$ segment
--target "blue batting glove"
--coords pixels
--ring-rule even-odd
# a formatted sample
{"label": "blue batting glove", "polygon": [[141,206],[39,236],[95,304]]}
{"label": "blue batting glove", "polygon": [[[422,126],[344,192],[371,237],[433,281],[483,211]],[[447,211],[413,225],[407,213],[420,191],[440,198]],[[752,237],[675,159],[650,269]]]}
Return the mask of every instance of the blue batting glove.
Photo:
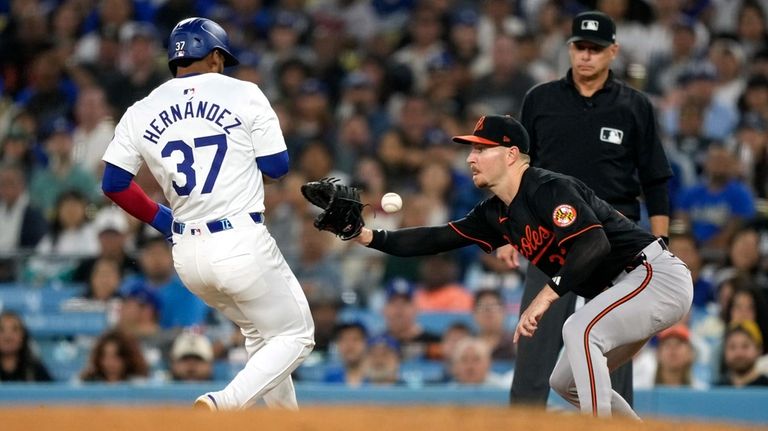
{"label": "blue batting glove", "polygon": [[150,225],[161,233],[166,239],[170,241],[172,234],[172,229],[173,215],[171,209],[161,204],[157,204],[159,208],[157,213],[152,221]]}

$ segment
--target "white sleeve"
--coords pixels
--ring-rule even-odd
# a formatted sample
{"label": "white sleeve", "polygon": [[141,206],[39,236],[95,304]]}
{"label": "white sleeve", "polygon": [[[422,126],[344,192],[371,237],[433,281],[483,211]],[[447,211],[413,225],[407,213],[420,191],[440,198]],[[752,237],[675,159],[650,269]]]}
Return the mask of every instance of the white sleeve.
{"label": "white sleeve", "polygon": [[130,128],[130,119],[132,110],[128,109],[116,127],[112,141],[110,142],[102,159],[106,162],[119,167],[135,175],[143,163],[143,159],[132,138],[132,134]]}
{"label": "white sleeve", "polygon": [[287,149],[277,116],[266,97],[261,90],[254,86],[255,90],[254,93],[253,110],[257,113],[251,129],[251,135],[255,157],[260,157],[275,154],[286,150]]}

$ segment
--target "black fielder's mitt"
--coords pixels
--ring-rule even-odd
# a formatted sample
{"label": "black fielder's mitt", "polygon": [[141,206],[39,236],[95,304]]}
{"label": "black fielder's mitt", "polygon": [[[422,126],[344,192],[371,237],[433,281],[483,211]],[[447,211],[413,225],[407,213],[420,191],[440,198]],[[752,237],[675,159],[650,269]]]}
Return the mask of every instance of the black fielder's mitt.
{"label": "black fielder's mitt", "polygon": [[317,229],[332,232],[343,240],[349,240],[358,236],[364,226],[362,211],[364,205],[360,200],[359,190],[353,187],[340,184],[338,179],[332,177],[310,182],[301,186],[301,191],[304,197],[310,202],[324,211],[314,218],[314,225]]}

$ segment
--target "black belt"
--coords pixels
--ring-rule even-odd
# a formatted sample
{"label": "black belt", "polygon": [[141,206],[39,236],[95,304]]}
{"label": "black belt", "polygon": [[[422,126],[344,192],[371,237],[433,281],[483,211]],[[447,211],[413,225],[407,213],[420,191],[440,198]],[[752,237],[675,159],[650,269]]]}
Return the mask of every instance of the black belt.
{"label": "black belt", "polygon": [[[206,225],[210,233],[215,233],[231,229],[234,227],[226,217],[215,221],[207,222]],[[183,234],[185,227],[185,223],[173,221],[172,226],[172,232],[179,234]],[[253,212],[248,214],[254,222],[258,224],[263,223],[263,214],[259,212]]]}
{"label": "black belt", "polygon": [[[625,273],[629,273],[647,261],[647,255],[642,251],[636,255],[633,259],[627,266],[625,269]],[[660,238],[656,240],[659,244],[663,250],[668,250],[666,243]]]}

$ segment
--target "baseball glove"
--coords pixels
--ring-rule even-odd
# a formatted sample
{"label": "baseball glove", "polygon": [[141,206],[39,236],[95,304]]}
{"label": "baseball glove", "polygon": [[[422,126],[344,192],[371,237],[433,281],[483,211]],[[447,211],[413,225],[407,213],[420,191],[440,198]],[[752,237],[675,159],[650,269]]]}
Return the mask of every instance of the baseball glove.
{"label": "baseball glove", "polygon": [[362,212],[364,205],[360,200],[359,190],[353,187],[339,184],[337,178],[330,177],[315,181],[309,182],[301,186],[301,192],[308,201],[323,210],[314,220],[314,225],[317,229],[331,232],[346,241],[355,238],[361,233],[364,223]]}

